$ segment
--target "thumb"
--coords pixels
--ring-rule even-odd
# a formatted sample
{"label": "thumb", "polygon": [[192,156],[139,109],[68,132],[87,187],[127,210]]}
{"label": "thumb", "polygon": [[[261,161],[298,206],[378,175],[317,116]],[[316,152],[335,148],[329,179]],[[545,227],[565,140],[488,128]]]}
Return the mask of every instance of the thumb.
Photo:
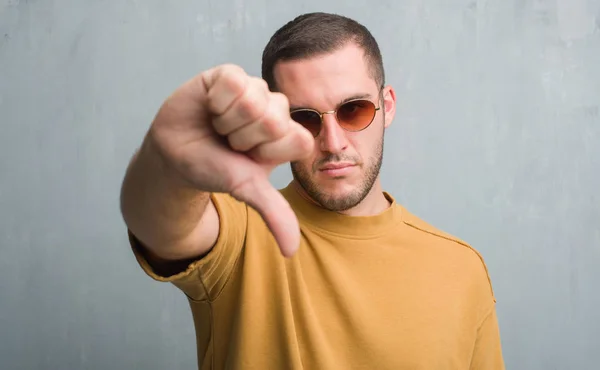
{"label": "thumb", "polygon": [[300,230],[298,220],[290,205],[280,192],[273,187],[266,176],[257,176],[241,185],[230,193],[233,197],[248,204],[259,213],[271,231],[278,244],[282,254],[286,257],[291,257],[298,249],[300,242]]}

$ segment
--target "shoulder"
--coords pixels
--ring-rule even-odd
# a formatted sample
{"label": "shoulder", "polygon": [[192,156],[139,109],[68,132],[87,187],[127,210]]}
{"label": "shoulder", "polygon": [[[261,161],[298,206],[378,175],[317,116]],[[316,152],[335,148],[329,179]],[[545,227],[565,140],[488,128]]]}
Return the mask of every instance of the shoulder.
{"label": "shoulder", "polygon": [[421,233],[428,237],[435,239],[444,244],[450,247],[454,247],[459,249],[468,251],[482,260],[480,253],[467,243],[454,235],[448,233],[434,226],[410,212],[405,208],[400,206],[402,217],[402,222],[409,227],[415,230],[416,232]]}
{"label": "shoulder", "polygon": [[461,268],[465,274],[470,275],[471,278],[475,277],[492,296],[494,295],[489,271],[483,256],[478,250],[465,241],[456,236],[442,230],[434,226],[421,218],[410,212],[405,208],[400,205],[402,217],[402,223],[412,230],[413,230],[420,240],[426,241],[427,245],[434,246],[435,252],[441,254],[446,261],[452,261],[454,265]]}

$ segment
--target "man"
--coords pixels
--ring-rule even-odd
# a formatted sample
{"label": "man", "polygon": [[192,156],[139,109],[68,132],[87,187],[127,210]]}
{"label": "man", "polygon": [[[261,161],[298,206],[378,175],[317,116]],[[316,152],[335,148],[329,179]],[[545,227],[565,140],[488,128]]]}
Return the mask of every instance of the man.
{"label": "man", "polygon": [[[200,369],[504,369],[494,298],[485,264],[478,253],[466,244],[414,216],[383,191],[379,178],[385,130],[394,119],[396,100],[393,88],[385,85],[381,54],[376,42],[367,29],[353,20],[332,14],[314,13],[297,17],[275,33],[264,50],[262,79],[248,76],[236,65],[222,65],[201,73],[175,91],[160,108],[141,147],[132,160],[122,185],[122,210],[136,258],[146,273],[156,280],[172,282],[187,295],[194,318]],[[290,161],[294,180],[279,192],[268,181],[273,167]]]}

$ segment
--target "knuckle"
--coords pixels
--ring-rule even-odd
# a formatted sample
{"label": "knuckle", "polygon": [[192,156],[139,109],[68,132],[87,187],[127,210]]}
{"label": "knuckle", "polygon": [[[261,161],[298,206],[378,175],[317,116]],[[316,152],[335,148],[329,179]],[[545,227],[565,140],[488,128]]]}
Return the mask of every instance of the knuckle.
{"label": "knuckle", "polygon": [[208,97],[207,95],[209,109],[218,115],[224,114],[227,110],[239,97],[243,95],[247,88],[248,83],[248,79],[243,70],[236,66],[226,67],[224,66],[219,70],[214,83],[208,92]]}
{"label": "knuckle", "polygon": [[239,113],[242,118],[253,122],[263,117],[266,113],[269,104],[267,92],[262,88],[258,79],[253,78],[250,82],[248,87],[244,95],[240,99],[238,109],[239,107]]}
{"label": "knuckle", "polygon": [[241,152],[246,150],[248,149],[245,145],[243,140],[242,139],[239,135],[229,135],[228,137],[228,141],[229,145],[232,150]]}
{"label": "knuckle", "polygon": [[235,70],[224,71],[219,81],[223,88],[231,94],[237,96],[239,96],[243,94],[247,87],[247,79],[243,74],[239,73]]}
{"label": "knuckle", "polygon": [[262,145],[259,145],[251,150],[249,154],[252,159],[263,164],[272,162],[272,160],[269,156],[268,153],[270,153],[264,149],[266,148]]}
{"label": "knuckle", "polygon": [[268,91],[269,91],[269,87],[267,82],[263,79],[261,78],[257,78],[258,82],[263,90]]}
{"label": "knuckle", "polygon": [[250,90],[239,100],[237,109],[239,115],[243,120],[250,121],[254,121],[259,119],[265,114],[266,106],[264,99],[261,99],[259,94]]}
{"label": "knuckle", "polygon": [[284,135],[284,131],[283,126],[280,118],[276,115],[267,115],[266,118],[262,122],[262,129],[265,135],[270,139],[276,139]]}
{"label": "knuckle", "polygon": [[285,94],[277,92],[272,92],[271,94],[278,107],[287,113],[289,113],[289,109],[290,105],[289,100]]}
{"label": "knuckle", "polygon": [[219,117],[217,117],[213,119],[212,124],[213,128],[217,134],[222,135],[226,135],[230,130],[229,125],[225,124],[228,122]]}
{"label": "knuckle", "polygon": [[276,102],[275,100],[271,100],[268,111],[265,115],[262,122],[262,129],[265,135],[272,139],[278,139],[286,135],[289,129],[289,112],[281,110],[281,105]]}
{"label": "knuckle", "polygon": [[219,77],[224,78],[224,77],[235,76],[245,76],[246,74],[243,68],[238,65],[232,64],[226,64],[222,65],[219,71]]}

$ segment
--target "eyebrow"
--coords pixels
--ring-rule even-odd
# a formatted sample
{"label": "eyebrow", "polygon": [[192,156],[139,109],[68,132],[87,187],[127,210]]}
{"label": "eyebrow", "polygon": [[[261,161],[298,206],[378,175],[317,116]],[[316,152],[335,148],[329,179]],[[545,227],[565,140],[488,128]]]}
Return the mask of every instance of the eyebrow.
{"label": "eyebrow", "polygon": [[[352,100],[361,99],[371,99],[372,95],[368,93],[358,93],[353,95],[352,95],[343,99],[337,103],[336,108],[345,103]],[[300,109],[315,109],[313,108],[307,107],[294,105],[290,105],[290,111]]]}

